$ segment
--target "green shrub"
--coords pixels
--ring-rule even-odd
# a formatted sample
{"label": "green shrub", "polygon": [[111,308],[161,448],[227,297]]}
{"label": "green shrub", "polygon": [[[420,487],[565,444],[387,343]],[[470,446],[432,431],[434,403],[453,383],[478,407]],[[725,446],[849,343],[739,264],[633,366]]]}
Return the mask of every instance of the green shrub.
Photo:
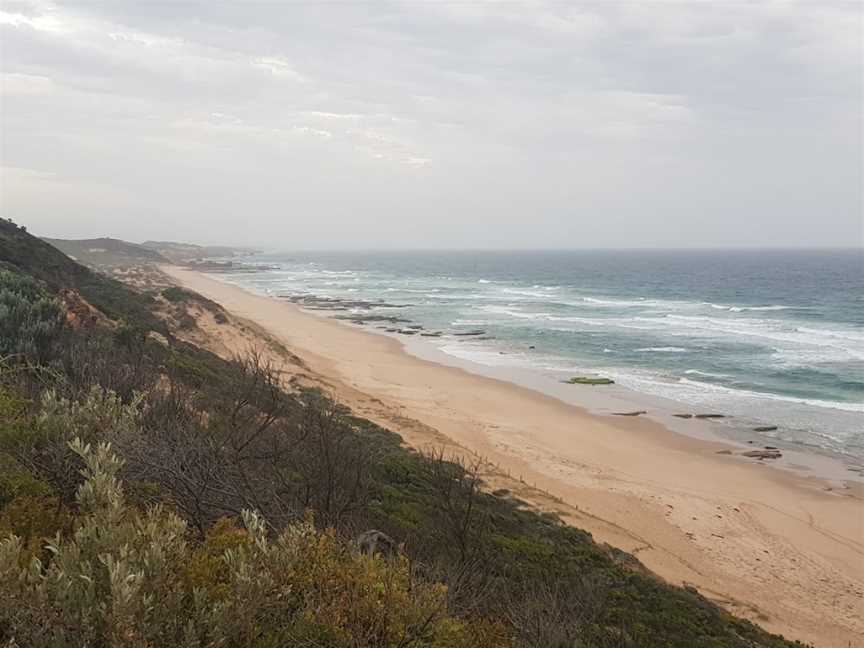
{"label": "green shrub", "polygon": [[13,534],[21,539],[22,552],[19,558],[19,564],[24,568],[32,558],[43,556],[46,544],[59,533],[66,533],[72,528],[73,514],[55,497],[21,495],[6,504],[0,509],[0,538],[5,538]]}
{"label": "green shrub", "polygon": [[62,310],[57,300],[50,297],[38,281],[28,276],[0,269],[0,357],[15,356],[32,363],[40,363],[46,359],[49,347],[60,331],[63,321]]}
{"label": "green shrub", "polygon": [[13,500],[19,497],[42,497],[51,495],[52,491],[49,485],[44,481],[39,479],[30,472],[19,465],[12,458],[5,454],[0,454],[0,509]]}
{"label": "green shrub", "polygon": [[[80,482],[81,461],[77,454],[69,450],[68,443],[75,437],[87,442],[120,441],[132,434],[138,427],[140,397],[125,405],[115,393],[94,385],[82,400],[72,400],[58,396],[56,392],[49,389],[42,394],[38,415],[30,422],[0,426],[0,451],[12,458],[34,481],[49,485],[50,493],[59,495],[65,502],[71,502]],[[22,476],[18,488],[28,479]]]}
{"label": "green shrub", "polygon": [[170,302],[175,303],[186,301],[188,301],[194,298],[194,293],[184,289],[174,286],[172,286],[163,290],[161,294],[164,298]]}
{"label": "green shrub", "polygon": [[166,300],[174,304],[189,303],[194,303],[199,305],[212,313],[216,322],[222,324],[228,321],[223,308],[217,303],[195,292],[184,289],[176,286],[172,286],[163,290],[161,293]]}

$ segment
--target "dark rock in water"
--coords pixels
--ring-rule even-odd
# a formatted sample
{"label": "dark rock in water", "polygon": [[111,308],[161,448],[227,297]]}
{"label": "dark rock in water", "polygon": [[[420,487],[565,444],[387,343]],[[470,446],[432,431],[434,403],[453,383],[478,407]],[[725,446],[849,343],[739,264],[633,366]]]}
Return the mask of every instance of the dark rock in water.
{"label": "dark rock in water", "polygon": [[715,419],[726,418],[726,415],[722,414],[695,414],[693,418],[702,419]]}
{"label": "dark rock in water", "polygon": [[361,316],[355,315],[338,315],[334,317],[334,319],[355,321],[359,320],[365,323],[372,322],[385,322],[393,324],[400,323],[407,323],[411,321],[407,319],[393,316],[365,314]]}
{"label": "dark rock in water", "polygon": [[398,330],[398,333],[406,335],[415,335],[419,332],[417,330],[407,329],[402,329]]}
{"label": "dark rock in water", "polygon": [[528,346],[529,350],[534,350],[536,347],[533,345]]}
{"label": "dark rock in water", "polygon": [[411,329],[420,330],[424,328],[422,325],[410,325],[405,327],[408,329]]}
{"label": "dark rock in water", "polygon": [[399,554],[399,547],[389,535],[377,530],[370,530],[362,533],[357,537],[356,542],[358,548],[361,553],[369,556],[380,555],[385,558],[394,557]]}
{"label": "dark rock in water", "polygon": [[421,333],[422,338],[423,337],[441,337],[442,333],[438,331],[434,332],[425,332]]}
{"label": "dark rock in water", "polygon": [[622,412],[614,412],[613,415],[620,416],[639,416],[643,414],[646,414],[647,412],[643,410],[638,410],[640,411]]}
{"label": "dark rock in water", "polygon": [[759,432],[763,432],[774,431],[778,429],[778,426],[759,426],[761,427],[757,427],[753,428],[753,430]]}
{"label": "dark rock in water", "polygon": [[769,450],[778,450],[778,448],[773,446],[764,446],[764,449]]}
{"label": "dark rock in water", "polygon": [[323,297],[306,294],[278,294],[279,298],[285,299],[309,309],[316,310],[347,310],[351,309],[360,310],[370,310],[374,308],[402,308],[408,306],[403,304],[393,304],[382,301],[348,300],[337,298]]}
{"label": "dark rock in water", "polygon": [[783,455],[777,450],[769,450],[754,450],[741,453],[743,457],[756,458],[761,460],[764,459],[776,459],[781,457]]}
{"label": "dark rock in water", "polygon": [[693,414],[673,414],[673,416],[679,418],[684,419],[688,419],[693,418]]}
{"label": "dark rock in water", "polygon": [[394,328],[385,328],[386,332],[394,333],[399,331],[397,330],[399,329]]}
{"label": "dark rock in water", "polygon": [[486,331],[477,329],[479,330],[474,330],[463,332],[457,332],[453,334],[456,336],[464,337],[467,336],[475,336],[484,335]]}

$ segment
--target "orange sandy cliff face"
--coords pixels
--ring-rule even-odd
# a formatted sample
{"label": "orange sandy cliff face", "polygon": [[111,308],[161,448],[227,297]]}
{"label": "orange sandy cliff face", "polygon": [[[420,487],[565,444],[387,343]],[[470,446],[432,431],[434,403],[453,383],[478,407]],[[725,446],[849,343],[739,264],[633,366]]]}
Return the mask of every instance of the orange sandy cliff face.
{"label": "orange sandy cliff face", "polygon": [[108,326],[112,324],[104,315],[85,300],[77,291],[69,289],[62,289],[59,294],[65,313],[66,322],[75,330],[90,328],[100,325]]}

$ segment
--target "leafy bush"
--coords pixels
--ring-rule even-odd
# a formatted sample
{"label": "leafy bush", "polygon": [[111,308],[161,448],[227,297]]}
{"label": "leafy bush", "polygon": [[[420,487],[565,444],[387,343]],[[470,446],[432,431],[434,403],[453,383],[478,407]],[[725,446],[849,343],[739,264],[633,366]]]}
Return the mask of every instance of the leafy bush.
{"label": "leafy bush", "polygon": [[45,544],[59,533],[67,533],[71,530],[74,519],[73,513],[55,497],[22,495],[15,498],[0,509],[0,540],[12,534],[20,538],[22,550],[18,560],[23,568],[35,557],[44,557]]}
{"label": "leafy bush", "polygon": [[43,393],[38,416],[26,425],[0,426],[0,449],[28,471],[26,475],[31,479],[50,485],[50,492],[58,494],[66,503],[71,503],[80,482],[81,463],[77,454],[70,451],[67,444],[75,437],[89,442],[118,441],[131,434],[137,428],[139,399],[125,405],[112,391],[93,386],[85,398],[75,401],[60,397],[51,389]]}
{"label": "leafy bush", "polygon": [[47,294],[39,282],[30,277],[5,270],[0,270],[0,358],[7,356],[18,356],[25,361],[36,363],[44,361],[47,357],[49,347],[59,332],[63,321],[62,312],[58,302]]}
{"label": "leafy bush", "polygon": [[161,294],[167,301],[174,303],[191,300],[195,297],[195,293],[175,286],[163,289]]}

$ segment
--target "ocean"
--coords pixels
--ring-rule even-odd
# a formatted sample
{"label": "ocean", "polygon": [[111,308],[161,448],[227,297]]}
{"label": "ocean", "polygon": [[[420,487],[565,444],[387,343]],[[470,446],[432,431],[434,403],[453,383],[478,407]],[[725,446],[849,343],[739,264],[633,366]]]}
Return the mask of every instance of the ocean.
{"label": "ocean", "polygon": [[[563,380],[578,375],[606,376],[628,391],[674,403],[673,409],[726,414],[721,424],[731,435],[760,426],[778,426],[760,437],[817,450],[858,463],[864,458],[864,257],[861,250],[844,250],[564,251],[495,251],[311,252],[258,255],[244,260],[251,265],[266,264],[267,269],[224,275],[227,281],[280,298],[329,298],[345,304],[334,315],[365,320],[370,328],[422,326],[422,333],[441,333],[440,337],[423,336],[422,341],[455,358],[482,365],[534,371]],[[406,320],[393,325],[375,320],[375,315]],[[350,302],[386,302],[371,308]]]}

